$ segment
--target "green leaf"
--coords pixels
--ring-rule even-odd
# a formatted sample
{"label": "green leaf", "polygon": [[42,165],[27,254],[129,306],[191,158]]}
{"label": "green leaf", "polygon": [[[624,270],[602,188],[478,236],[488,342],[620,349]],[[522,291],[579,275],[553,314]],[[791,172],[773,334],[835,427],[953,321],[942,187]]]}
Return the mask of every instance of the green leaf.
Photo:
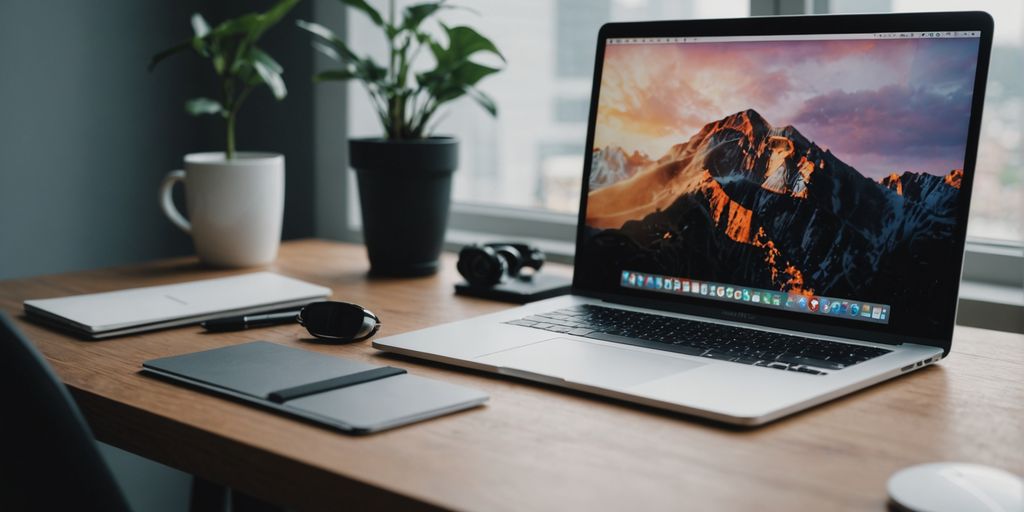
{"label": "green leaf", "polygon": [[231,66],[228,75],[241,77],[246,74],[251,74],[252,69],[250,53],[251,47],[249,40],[247,38],[243,38],[235,42],[236,44],[233,58],[230,60]]}
{"label": "green leaf", "polygon": [[154,56],[150,65],[150,69],[167,57],[190,47],[203,56],[209,58],[219,78],[220,101],[205,97],[193,98],[185,103],[186,111],[193,115],[219,115],[227,121],[228,131],[227,153],[231,155],[234,148],[234,126],[237,113],[252,91],[262,84],[266,84],[278,101],[288,95],[282,75],[284,69],[277,61],[256,46],[263,34],[281,20],[297,5],[300,0],[275,0],[269,9],[263,12],[248,13],[222,22],[212,28],[201,14],[195,12],[190,19],[193,36],[187,40]]}
{"label": "green leaf", "polygon": [[185,108],[188,113],[194,116],[214,114],[220,114],[224,112],[224,109],[220,102],[209,98],[199,97],[186,101]]}
{"label": "green leaf", "polygon": [[260,62],[274,72],[279,74],[283,72],[282,66],[268,54],[257,48],[253,47],[250,51],[250,57],[252,60]]}
{"label": "green leaf", "polygon": [[435,59],[438,68],[442,67],[442,65],[450,65],[451,58],[449,56],[447,51],[438,41],[428,38],[428,44]]}
{"label": "green leaf", "polygon": [[449,87],[439,91],[436,96],[436,103],[438,106],[463,96],[465,93],[464,89],[456,87]]}
{"label": "green leaf", "polygon": [[474,85],[486,76],[499,72],[500,69],[490,67],[474,63],[467,60],[450,72],[449,79],[454,82],[464,85],[470,86]]}
{"label": "green leaf", "polygon": [[287,94],[287,90],[284,82],[280,74],[283,70],[279,64],[271,57],[267,54],[256,48],[252,48],[249,53],[249,63],[255,71],[262,82],[268,85],[272,93],[277,100],[283,99]]}
{"label": "green leaf", "polygon": [[474,87],[472,87],[467,89],[467,94],[472,98],[494,117],[497,117],[497,107],[495,101],[488,95]]}
{"label": "green leaf", "polygon": [[383,83],[387,76],[387,69],[378,65],[368,57],[367,59],[359,59],[354,62],[356,71],[362,79],[368,82],[373,83],[381,87],[387,86],[388,84]]}
{"label": "green leaf", "polygon": [[253,63],[254,68],[263,82],[269,86],[274,96],[278,101],[287,96],[287,90],[281,75],[271,70],[265,65],[258,61]]}
{"label": "green leaf", "polygon": [[266,83],[260,74],[256,71],[254,66],[247,63],[243,67],[242,71],[237,75],[243,84],[252,87],[258,86]]}
{"label": "green leaf", "polygon": [[211,35],[218,37],[225,37],[239,35],[243,35],[251,42],[258,40],[264,32],[278,22],[297,4],[299,0],[280,0],[264,13],[253,12],[231,19],[225,20],[211,31]]}
{"label": "green leaf", "polygon": [[211,29],[206,21],[201,14],[197,12],[192,15],[191,19],[191,23],[195,37],[200,39],[205,37],[209,34]]}
{"label": "green leaf", "polygon": [[341,61],[342,59],[341,55],[331,46],[327,44],[318,41],[314,41],[312,44],[314,48],[320,53],[336,61]]}
{"label": "green leaf", "polygon": [[248,34],[256,30],[260,25],[260,20],[257,14],[251,13],[236,18],[225,20],[212,29],[210,33],[211,37],[222,39],[233,36]]}
{"label": "green leaf", "polygon": [[442,24],[449,38],[449,45],[448,52],[452,58],[459,60],[467,58],[473,54],[482,51],[488,52],[497,56],[504,62],[504,57],[491,41],[471,28],[466,26],[459,26],[450,28]]}
{"label": "green leaf", "polygon": [[214,51],[212,60],[215,70],[218,75],[223,75],[226,67],[226,61],[223,54],[218,52]]}
{"label": "green leaf", "polygon": [[409,30],[416,30],[424,20],[445,6],[440,2],[432,2],[413,5],[406,8],[403,19],[402,28]]}
{"label": "green leaf", "polygon": [[207,46],[206,42],[203,38],[199,37],[193,37],[191,41],[191,46],[197,53],[207,59],[210,55]]}
{"label": "green leaf", "polygon": [[248,38],[253,42],[259,39],[263,33],[277,23],[293,9],[298,4],[299,0],[279,0],[275,5],[266,11],[258,15],[259,23],[259,28]]}
{"label": "green leaf", "polygon": [[320,24],[303,20],[296,20],[296,26],[330,42],[334,42],[335,40],[340,41],[340,39],[328,28]]}
{"label": "green leaf", "polygon": [[480,14],[477,10],[463,6],[456,6],[445,3],[445,0],[441,0],[436,2],[431,2],[413,5],[406,8],[401,28],[408,30],[416,30],[421,23],[441,9],[455,9],[468,11],[478,15]]}
{"label": "green leaf", "polygon": [[354,71],[346,69],[341,69],[337,70],[330,70],[321,72],[314,75],[314,81],[318,82],[327,81],[343,81],[356,78],[360,78]]}
{"label": "green leaf", "polygon": [[483,78],[501,70],[496,68],[469,61],[470,56],[479,52],[487,52],[502,57],[493,43],[468,27],[458,27],[450,28],[442,25],[449,37],[449,44],[447,48],[435,41],[427,42],[436,59],[436,68],[417,75],[418,82],[435,101],[435,107],[468,94],[489,112],[496,114],[496,106],[491,98],[473,87]]}
{"label": "green leaf", "polygon": [[499,69],[482,65],[469,61],[461,61],[454,65],[448,64],[439,64],[437,68],[417,75],[417,81],[422,85],[433,95],[437,96],[439,101],[447,101],[463,94],[465,89],[474,85],[483,78],[499,71]]}
{"label": "green leaf", "polygon": [[351,7],[361,11],[367,15],[376,25],[381,26],[385,25],[382,15],[364,0],[342,0],[343,2]]}
{"label": "green leaf", "polygon": [[423,32],[419,31],[415,31],[414,36],[418,43],[428,45],[432,43],[436,44],[436,42],[430,34]]}
{"label": "green leaf", "polygon": [[209,25],[201,14],[197,12],[192,14],[191,23],[194,35],[191,41],[193,49],[199,54],[204,57],[210,57],[205,38],[209,35],[211,30]]}
{"label": "green leaf", "polygon": [[[296,25],[302,29],[307,31],[329,42],[344,58],[352,60],[359,60],[357,56],[349,49],[347,45],[342,39],[335,35],[333,31],[322,25],[316,23],[297,20]],[[326,54],[330,57],[332,55]]]}
{"label": "green leaf", "polygon": [[158,53],[153,56],[147,69],[151,71],[155,68],[158,63],[173,55],[189,48],[193,45],[191,39],[190,39],[169,48]]}
{"label": "green leaf", "polygon": [[[491,115],[497,115],[497,106],[491,97],[476,88],[476,84],[486,77],[499,71],[501,66],[489,66],[471,61],[472,56],[482,53],[490,53],[504,62],[504,58],[494,43],[471,28],[463,26],[449,27],[441,24],[446,36],[439,41],[420,28],[428,19],[436,17],[441,9],[453,8],[443,0],[422,0],[403,9],[400,20],[384,18],[369,0],[340,0],[346,5],[367,15],[389,41],[389,66],[380,66],[371,57],[359,57],[334,32],[316,23],[298,21],[296,25],[320,38],[312,44],[318,52],[343,63],[339,69],[324,71],[314,76],[315,81],[343,81],[358,79],[367,88],[382,124],[389,137],[399,138],[421,136],[440,105],[460,97],[468,95]],[[437,65],[431,70],[415,74],[415,87],[405,80],[416,69],[413,61],[423,46],[432,54]]]}

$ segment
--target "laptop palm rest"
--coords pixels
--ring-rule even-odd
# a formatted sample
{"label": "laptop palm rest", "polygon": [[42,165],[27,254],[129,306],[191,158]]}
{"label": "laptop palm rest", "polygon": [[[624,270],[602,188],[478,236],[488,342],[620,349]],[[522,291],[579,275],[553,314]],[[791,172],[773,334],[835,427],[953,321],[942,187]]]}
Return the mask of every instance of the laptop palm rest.
{"label": "laptop palm rest", "polygon": [[[476,361],[497,367],[512,375],[522,372],[536,376],[552,378],[538,380],[561,380],[607,388],[625,389],[632,386],[703,366],[703,364],[669,355],[655,354],[624,347],[620,348],[596,343],[565,338],[555,338],[479,357]],[[530,378],[532,375],[518,375]]]}

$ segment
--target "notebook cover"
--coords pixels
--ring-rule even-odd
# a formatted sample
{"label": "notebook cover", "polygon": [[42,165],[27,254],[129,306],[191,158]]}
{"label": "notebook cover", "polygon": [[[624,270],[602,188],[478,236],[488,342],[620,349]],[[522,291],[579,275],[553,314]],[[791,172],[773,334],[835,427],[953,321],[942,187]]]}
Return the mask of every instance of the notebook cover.
{"label": "notebook cover", "polygon": [[278,403],[271,402],[268,397],[272,392],[381,367],[356,361],[334,357],[263,341],[257,341],[232,346],[147,361],[143,363],[143,372],[209,391],[349,433],[369,433],[396,427],[480,405],[488,399],[487,395],[474,389],[407,374],[395,376],[331,390]]}
{"label": "notebook cover", "polygon": [[94,338],[186,324],[228,314],[243,314],[301,305],[330,296],[331,289],[270,272],[258,272],[243,275],[100,293],[24,301],[24,309],[29,315]]}

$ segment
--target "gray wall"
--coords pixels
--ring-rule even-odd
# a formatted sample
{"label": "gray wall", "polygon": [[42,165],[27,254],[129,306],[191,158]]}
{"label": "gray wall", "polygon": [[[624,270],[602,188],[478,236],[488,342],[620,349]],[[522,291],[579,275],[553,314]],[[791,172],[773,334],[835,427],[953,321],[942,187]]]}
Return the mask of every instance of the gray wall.
{"label": "gray wall", "polygon": [[[180,166],[182,155],[194,151],[223,149],[222,123],[218,118],[191,118],[183,112],[184,99],[197,95],[213,95],[213,72],[208,62],[189,54],[174,56],[151,73],[145,71],[151,54],[190,35],[189,15],[199,9],[213,24],[229,15],[267,6],[270,2],[228,2],[103,0],[91,2],[39,0],[5,0],[0,7],[0,279],[121,264],[193,252],[190,240],[165,220],[156,203],[157,188],[165,172]],[[239,148],[280,152],[287,156],[285,239],[313,234],[313,88],[309,79],[314,64],[308,37],[294,28],[293,18],[309,18],[313,6],[307,1],[267,37],[263,47],[283,64],[290,97],[278,104],[265,90],[255,92],[239,116]]]}
{"label": "gray wall", "polygon": [[[192,253],[191,241],[164,218],[155,201],[163,174],[180,166],[182,155],[192,151],[223,150],[223,124],[218,118],[191,118],[182,109],[186,97],[216,94],[214,75],[209,63],[189,53],[172,57],[150,73],[145,70],[152,54],[190,35],[189,16],[199,10],[213,24],[226,17],[268,6],[270,1],[166,1],[106,0],[89,2],[42,0],[4,0],[0,7],[0,279],[107,266]],[[240,149],[275,151],[286,154],[285,238],[308,236],[314,233],[314,90],[310,79],[314,63],[308,36],[294,28],[294,18],[312,19],[313,4],[305,1],[260,44],[284,66],[289,97],[276,103],[264,89],[253,94],[240,114],[237,137]],[[170,511],[187,510],[190,480],[186,474],[105,445],[100,446],[135,510]]]}

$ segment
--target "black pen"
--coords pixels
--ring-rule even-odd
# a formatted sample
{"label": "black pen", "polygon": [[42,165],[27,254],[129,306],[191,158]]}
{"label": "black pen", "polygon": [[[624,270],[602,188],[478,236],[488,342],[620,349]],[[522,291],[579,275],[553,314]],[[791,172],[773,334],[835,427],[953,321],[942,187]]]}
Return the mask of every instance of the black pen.
{"label": "black pen", "polygon": [[213,319],[202,322],[201,326],[208,331],[219,332],[242,330],[255,327],[261,327],[288,323],[297,321],[300,310],[271,313],[237,316]]}

